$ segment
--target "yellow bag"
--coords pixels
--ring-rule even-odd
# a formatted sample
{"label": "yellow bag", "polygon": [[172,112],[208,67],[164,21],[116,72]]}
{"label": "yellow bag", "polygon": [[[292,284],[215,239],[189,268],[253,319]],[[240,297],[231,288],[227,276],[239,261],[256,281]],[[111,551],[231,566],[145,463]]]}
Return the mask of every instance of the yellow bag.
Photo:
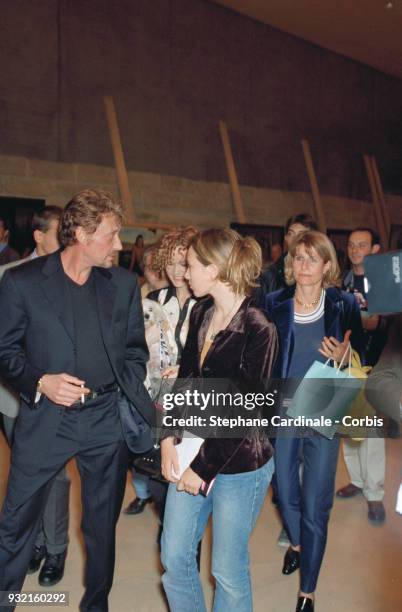
{"label": "yellow bag", "polygon": [[[373,417],[376,413],[371,405],[367,400],[365,394],[365,383],[352,403],[347,415],[353,418],[363,419],[366,417]],[[352,351],[350,373],[353,377],[367,379],[371,370],[371,366],[362,366],[361,363],[360,357],[357,351],[353,350]],[[364,427],[361,428],[353,427],[354,436],[349,435],[351,427],[341,426],[338,431],[339,433],[344,434],[351,438],[352,440],[360,442],[367,438],[364,435],[366,428]],[[358,433],[360,428],[362,437],[356,437],[356,433]]]}

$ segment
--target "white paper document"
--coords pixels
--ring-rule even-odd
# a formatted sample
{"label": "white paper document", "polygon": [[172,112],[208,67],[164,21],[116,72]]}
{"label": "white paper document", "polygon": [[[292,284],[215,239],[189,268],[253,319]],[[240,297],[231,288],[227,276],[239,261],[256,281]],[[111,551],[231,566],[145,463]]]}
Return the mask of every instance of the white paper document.
{"label": "white paper document", "polygon": [[179,467],[179,474],[175,474],[176,477],[180,478],[185,470],[189,467],[191,463],[198,453],[200,448],[204,441],[204,439],[193,435],[188,432],[185,432],[185,436],[180,443],[175,446],[178,455]]}

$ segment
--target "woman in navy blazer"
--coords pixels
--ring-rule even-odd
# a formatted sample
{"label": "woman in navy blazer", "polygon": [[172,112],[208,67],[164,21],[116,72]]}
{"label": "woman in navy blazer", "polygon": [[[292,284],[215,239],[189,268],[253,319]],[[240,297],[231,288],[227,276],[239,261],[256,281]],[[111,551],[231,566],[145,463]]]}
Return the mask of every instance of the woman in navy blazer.
{"label": "woman in navy blazer", "polygon": [[[349,342],[358,350],[361,346],[362,330],[359,308],[352,295],[338,289],[340,274],[334,247],[326,235],[316,231],[307,231],[296,238],[292,244],[287,257],[285,271],[288,287],[267,295],[265,301],[265,309],[277,327],[280,345],[280,354],[276,365],[277,377],[288,380],[283,409],[295,390],[295,381],[302,379],[313,362],[317,360],[325,362],[328,357],[339,362],[345,354],[347,359]],[[283,574],[289,575],[300,567],[301,583],[296,611],[314,611],[314,594],[325,549],[329,516],[333,501],[336,468],[339,446],[339,437],[330,440],[307,428],[303,430],[289,429],[286,435],[278,433],[275,448],[275,457],[279,507],[291,544],[284,558]],[[303,475],[300,483],[299,464],[303,463]]]}

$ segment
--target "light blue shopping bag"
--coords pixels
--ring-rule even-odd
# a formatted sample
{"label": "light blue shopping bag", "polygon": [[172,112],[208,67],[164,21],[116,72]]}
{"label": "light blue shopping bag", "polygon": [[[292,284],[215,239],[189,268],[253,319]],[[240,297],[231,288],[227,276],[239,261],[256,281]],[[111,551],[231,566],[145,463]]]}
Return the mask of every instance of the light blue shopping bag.
{"label": "light blue shopping bag", "polygon": [[[303,416],[307,419],[313,419],[317,422],[309,426],[331,440],[342,423],[342,418],[346,415],[351,404],[364,384],[364,379],[354,377],[351,373],[351,356],[349,362],[349,368],[341,369],[344,359],[339,366],[329,366],[329,360],[325,363],[314,361],[305,375],[293,396],[286,414],[292,418]],[[330,424],[324,425],[316,421],[329,418]]]}

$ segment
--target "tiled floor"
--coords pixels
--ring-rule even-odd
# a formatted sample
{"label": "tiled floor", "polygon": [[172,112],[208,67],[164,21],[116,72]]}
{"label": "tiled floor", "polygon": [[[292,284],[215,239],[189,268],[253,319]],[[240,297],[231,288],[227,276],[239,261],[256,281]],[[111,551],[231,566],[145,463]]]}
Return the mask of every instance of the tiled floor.
{"label": "tiled floor", "polygon": [[[316,608],[318,612],[402,612],[402,516],[395,513],[396,492],[401,478],[402,458],[402,440],[387,440],[387,469],[385,505],[387,512],[387,522],[381,527],[373,527],[366,518],[366,504],[361,496],[348,500],[335,500],[330,523],[328,544],[318,587]],[[115,612],[163,612],[167,610],[160,586],[160,567],[156,542],[157,520],[152,507],[148,505],[141,516],[122,516],[118,524],[117,543],[117,558],[114,585],[110,599],[110,611]],[[279,523],[268,497],[251,542],[251,558],[255,612],[294,612],[298,582],[297,574],[287,577],[280,574],[284,549],[278,548],[276,542],[279,531]],[[74,463],[68,467],[73,481],[71,503],[70,545],[64,580],[53,589],[70,591],[70,610],[77,610],[82,591],[83,553],[79,527],[80,518],[79,481]],[[209,573],[210,534],[207,533],[203,546],[201,573],[209,606],[212,598],[212,585]],[[3,497],[8,464],[8,451],[2,439],[0,443],[0,492]],[[37,575],[28,576],[24,586],[24,590],[39,590]],[[337,487],[345,484],[347,479],[343,462],[340,461],[337,477]],[[126,492],[125,505],[132,499],[133,493],[129,483]],[[36,607],[37,611],[63,608]]]}

